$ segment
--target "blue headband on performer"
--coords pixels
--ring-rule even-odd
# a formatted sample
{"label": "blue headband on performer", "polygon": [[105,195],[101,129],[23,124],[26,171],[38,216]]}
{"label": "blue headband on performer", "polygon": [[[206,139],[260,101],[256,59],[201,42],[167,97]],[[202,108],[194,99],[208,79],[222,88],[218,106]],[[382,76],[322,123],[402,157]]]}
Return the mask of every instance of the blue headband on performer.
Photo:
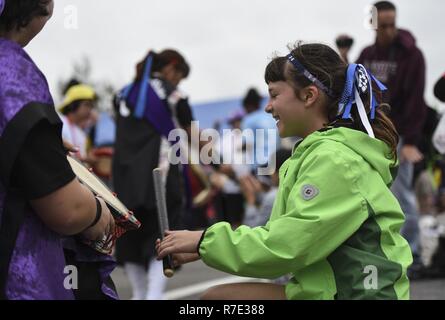
{"label": "blue headband on performer", "polygon": [[[147,93],[149,89],[149,84],[151,72],[153,61],[153,55],[149,54],[147,58],[145,63],[144,72],[142,76],[140,89],[136,103],[136,106],[134,110],[134,116],[139,119],[143,118],[146,109]],[[119,95],[121,99],[125,100],[129,97],[130,92],[134,86],[134,82],[122,89]]]}
{"label": "blue headband on performer", "polygon": [[5,0],[0,0],[0,15],[1,15],[5,6]]}
{"label": "blue headband on performer", "polygon": [[153,58],[152,54],[149,54],[146,60],[144,71],[141,81],[141,85],[139,94],[134,114],[136,118],[142,118],[145,111],[147,92],[149,84],[153,59]]}
{"label": "blue headband on performer", "polygon": [[360,96],[368,93],[370,100],[370,104],[371,108],[370,113],[370,119],[375,119],[375,111],[378,105],[372,89],[372,79],[376,83],[380,91],[384,91],[388,89],[370,73],[366,69],[362,64],[351,64],[348,66],[345,87],[340,100],[339,105],[338,114],[344,119],[351,119],[351,110],[354,103],[356,105],[361,121],[370,137],[375,137],[371,126],[368,117],[364,104]]}
{"label": "blue headband on performer", "polygon": [[305,76],[305,77],[319,88],[324,91],[327,95],[333,98],[334,98],[334,95],[331,89],[330,89],[326,86],[312,74],[311,74],[291,53],[287,55],[287,58],[292,64],[298,72]]}

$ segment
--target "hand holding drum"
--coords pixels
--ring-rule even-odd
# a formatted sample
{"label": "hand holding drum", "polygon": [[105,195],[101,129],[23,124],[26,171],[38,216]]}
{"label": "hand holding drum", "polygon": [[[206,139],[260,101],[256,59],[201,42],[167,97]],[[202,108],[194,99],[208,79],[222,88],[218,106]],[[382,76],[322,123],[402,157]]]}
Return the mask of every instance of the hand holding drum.
{"label": "hand holding drum", "polygon": [[111,213],[114,219],[114,226],[113,231],[101,240],[95,241],[84,239],[86,244],[99,252],[106,254],[111,254],[116,240],[118,238],[127,231],[138,229],[141,225],[132,212],[128,210],[125,206],[101,180],[87,169],[84,165],[77,160],[67,155],[67,159],[73,171],[81,183],[84,185],[103,201],[104,201]]}

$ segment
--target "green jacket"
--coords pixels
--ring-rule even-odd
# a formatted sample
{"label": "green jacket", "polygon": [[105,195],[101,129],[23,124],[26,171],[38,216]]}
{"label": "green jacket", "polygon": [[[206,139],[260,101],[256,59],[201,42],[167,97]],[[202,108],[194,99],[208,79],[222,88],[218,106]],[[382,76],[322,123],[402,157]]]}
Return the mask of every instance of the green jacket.
{"label": "green jacket", "polygon": [[291,273],[293,277],[286,287],[287,299],[409,299],[409,281],[406,274],[407,267],[412,263],[412,255],[407,242],[399,233],[405,217],[396,199],[389,189],[395,170],[394,162],[385,143],[358,131],[346,128],[336,128],[309,135],[296,147],[291,158],[284,163],[280,170],[280,188],[267,226],[252,228],[242,226],[233,231],[228,223],[218,223],[207,229],[200,245],[199,251],[203,261],[209,266],[236,275],[271,279]]}

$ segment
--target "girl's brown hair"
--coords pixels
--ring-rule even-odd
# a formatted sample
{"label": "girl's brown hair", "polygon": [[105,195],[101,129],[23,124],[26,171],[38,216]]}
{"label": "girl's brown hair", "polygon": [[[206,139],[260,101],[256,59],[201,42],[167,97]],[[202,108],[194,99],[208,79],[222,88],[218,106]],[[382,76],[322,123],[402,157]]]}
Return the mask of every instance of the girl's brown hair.
{"label": "girl's brown hair", "polygon": [[[317,43],[311,44],[299,44],[291,50],[291,54],[314,76],[331,91],[332,96],[325,94],[326,101],[326,111],[329,121],[326,126],[341,127],[339,126],[347,127],[361,131],[366,132],[365,128],[360,120],[358,112],[356,108],[352,108],[351,114],[352,119],[343,119],[338,114],[338,107],[345,85],[346,79],[347,65],[333,49],[326,45]],[[268,85],[271,82],[284,81],[290,83],[294,89],[296,96],[300,98],[300,90],[312,84],[305,76],[289,63],[287,57],[275,57],[268,65],[265,72],[265,80]],[[396,160],[397,154],[398,134],[388,115],[391,107],[387,104],[380,104],[376,110],[375,119],[370,121],[372,127],[376,138],[381,140],[387,144],[391,151],[391,157]],[[369,96],[367,97],[362,97],[366,111],[370,112]],[[381,98],[381,92],[374,92],[375,96]]]}

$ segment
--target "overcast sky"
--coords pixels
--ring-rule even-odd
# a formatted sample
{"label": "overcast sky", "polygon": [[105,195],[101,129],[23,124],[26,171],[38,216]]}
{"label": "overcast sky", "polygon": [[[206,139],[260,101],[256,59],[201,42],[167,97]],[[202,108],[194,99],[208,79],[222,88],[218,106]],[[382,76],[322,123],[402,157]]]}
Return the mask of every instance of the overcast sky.
{"label": "overcast sky", "polygon": [[[350,58],[355,60],[363,46],[374,42],[374,31],[366,29],[363,25],[366,17],[364,10],[370,2],[366,0],[312,0],[308,1],[290,0],[112,0],[55,0],[55,15],[43,31],[26,49],[46,75],[54,95],[57,96],[57,81],[71,76],[73,62],[86,55],[92,60],[92,74],[95,81],[106,79],[119,88],[130,81],[133,75],[135,63],[141,59],[151,47],[157,51],[167,47],[176,48],[184,54],[192,68],[191,76],[180,85],[194,103],[241,96],[249,86],[254,86],[266,93],[263,77],[264,68],[274,52],[287,53],[286,45],[297,40],[319,41],[332,45],[337,34],[346,32],[354,37],[355,43]],[[431,93],[433,83],[445,70],[444,20],[445,0],[395,0],[398,10],[398,25],[413,32],[426,58],[428,81],[426,95],[428,103],[436,103]],[[67,28],[72,27],[73,7],[77,12],[77,29]]]}

